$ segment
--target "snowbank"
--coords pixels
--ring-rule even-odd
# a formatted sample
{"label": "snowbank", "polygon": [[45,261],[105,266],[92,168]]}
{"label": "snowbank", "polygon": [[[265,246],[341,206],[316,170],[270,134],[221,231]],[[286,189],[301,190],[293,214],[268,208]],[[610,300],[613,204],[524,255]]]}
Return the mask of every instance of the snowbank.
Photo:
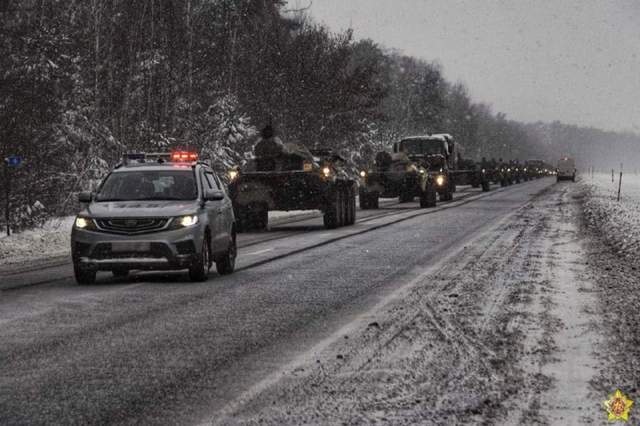
{"label": "snowbank", "polygon": [[[4,234],[0,236],[0,265],[20,263],[59,256],[70,255],[70,239],[71,229],[75,216],[66,217],[51,219],[41,227],[14,234],[8,237]],[[314,210],[306,210],[302,211],[286,211],[269,212],[269,220],[273,225],[296,219],[319,216],[321,212]]]}
{"label": "snowbank", "polygon": [[629,173],[623,175],[621,197],[620,203],[616,200],[617,196],[619,174],[615,176],[615,182],[612,183],[610,174],[595,174],[593,178],[586,176],[582,180],[589,188],[589,194],[584,203],[585,217],[588,223],[600,232],[605,242],[619,254],[626,257],[636,257],[640,255],[640,175]]}
{"label": "snowbank", "polygon": [[71,228],[75,216],[67,216],[69,217],[55,218],[48,221],[41,227],[6,236],[6,234],[0,235],[0,264],[20,263],[25,261],[56,256],[65,255],[70,252],[70,240]]}

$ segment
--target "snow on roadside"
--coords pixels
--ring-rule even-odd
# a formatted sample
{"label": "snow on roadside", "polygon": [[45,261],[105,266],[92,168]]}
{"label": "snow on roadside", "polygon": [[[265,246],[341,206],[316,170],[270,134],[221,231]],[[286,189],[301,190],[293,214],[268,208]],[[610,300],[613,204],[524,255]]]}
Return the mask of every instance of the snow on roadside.
{"label": "snow on roadside", "polygon": [[614,249],[616,253],[628,258],[633,257],[637,258],[640,254],[640,176],[632,173],[623,174],[622,182],[621,201],[617,201],[617,195],[619,175],[614,176],[616,180],[612,183],[610,174],[595,174],[593,178],[584,177],[583,182],[590,188],[589,195],[584,203],[584,210],[586,221],[600,233],[605,243]]}
{"label": "snow on roadside", "polygon": [[[50,219],[43,226],[7,236],[4,234],[0,235],[0,265],[6,265],[44,259],[59,256],[70,255],[70,241],[71,229],[75,216],[66,217]],[[293,219],[317,216],[321,212],[314,210],[298,210],[294,211],[279,211],[269,212],[269,219],[271,223],[276,224]]]}
{"label": "snow on roadside", "polygon": [[21,263],[26,261],[64,255],[70,253],[70,239],[71,229],[75,216],[50,219],[43,226],[17,233],[8,236],[4,234],[0,236],[0,264],[4,264]]}

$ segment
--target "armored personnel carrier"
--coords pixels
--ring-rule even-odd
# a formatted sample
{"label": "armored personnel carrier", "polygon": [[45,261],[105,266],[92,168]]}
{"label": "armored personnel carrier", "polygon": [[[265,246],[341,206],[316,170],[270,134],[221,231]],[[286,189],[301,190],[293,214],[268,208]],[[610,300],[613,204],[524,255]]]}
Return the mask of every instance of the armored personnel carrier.
{"label": "armored personnel carrier", "polygon": [[309,150],[303,145],[282,142],[279,138],[270,134],[264,135],[254,146],[254,157],[246,166],[232,170],[229,175],[229,194],[232,200],[239,231],[262,230],[268,227],[268,210],[322,210],[324,225],[328,228],[334,228],[355,223],[356,217],[355,193],[357,189],[355,180],[349,177],[344,169],[344,159],[334,152],[328,149]]}
{"label": "armored personnel carrier", "polygon": [[412,202],[415,197],[419,197],[421,207],[432,207],[436,205],[437,196],[434,179],[427,169],[404,152],[395,152],[391,153],[383,151],[377,154],[373,165],[370,169],[361,171],[360,175],[362,179],[359,191],[360,207],[364,209],[377,209],[379,205],[379,197],[391,198],[398,197],[400,202]]}

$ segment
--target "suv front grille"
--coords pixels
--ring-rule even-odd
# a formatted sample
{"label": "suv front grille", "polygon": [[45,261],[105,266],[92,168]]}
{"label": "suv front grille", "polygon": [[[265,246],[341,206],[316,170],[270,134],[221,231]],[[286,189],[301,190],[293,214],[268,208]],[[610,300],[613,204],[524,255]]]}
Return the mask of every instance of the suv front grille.
{"label": "suv front grille", "polygon": [[165,228],[169,219],[167,218],[119,218],[115,219],[95,219],[99,229],[105,232],[120,234],[125,234],[129,235],[147,233],[161,230]]}
{"label": "suv front grille", "polygon": [[150,243],[149,252],[113,252],[112,249],[111,243],[100,243],[96,245],[91,254],[91,258],[99,260],[110,259],[148,258],[169,259],[172,255],[171,251],[164,243]]}

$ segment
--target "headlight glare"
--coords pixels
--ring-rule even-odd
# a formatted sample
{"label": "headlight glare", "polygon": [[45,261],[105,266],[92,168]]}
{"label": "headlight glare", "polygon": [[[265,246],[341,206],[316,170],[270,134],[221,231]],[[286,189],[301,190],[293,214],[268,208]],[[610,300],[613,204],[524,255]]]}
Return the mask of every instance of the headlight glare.
{"label": "headlight glare", "polygon": [[444,176],[440,175],[436,177],[436,184],[439,186],[443,186],[445,181],[445,180]]}
{"label": "headlight glare", "polygon": [[186,215],[188,216],[184,216],[177,218],[177,224],[181,227],[187,227],[192,226],[198,223],[198,216],[196,215]]}
{"label": "headlight glare", "polygon": [[79,229],[85,229],[91,226],[91,220],[87,218],[81,217],[77,217],[75,221],[75,227]]}

